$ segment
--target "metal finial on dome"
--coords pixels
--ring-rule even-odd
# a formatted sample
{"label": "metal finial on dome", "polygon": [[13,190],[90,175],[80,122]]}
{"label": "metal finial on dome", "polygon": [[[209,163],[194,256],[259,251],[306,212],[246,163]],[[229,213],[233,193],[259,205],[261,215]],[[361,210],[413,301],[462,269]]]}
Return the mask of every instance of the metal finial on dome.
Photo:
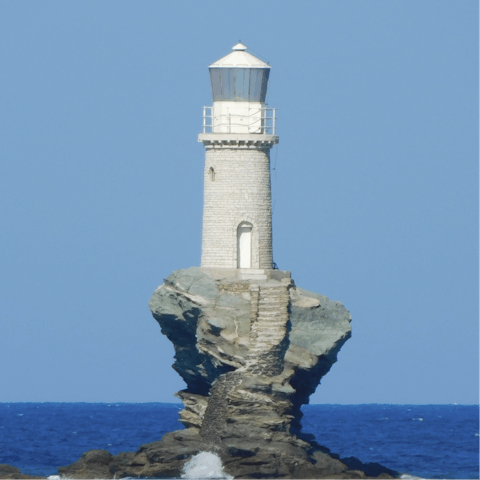
{"label": "metal finial on dome", "polygon": [[264,68],[271,69],[270,65],[259,59],[247,51],[247,47],[240,42],[231,48],[234,51],[210,65],[209,68]]}
{"label": "metal finial on dome", "polygon": [[244,51],[248,48],[239,41],[240,42],[233,47],[232,46],[232,50],[237,51]]}

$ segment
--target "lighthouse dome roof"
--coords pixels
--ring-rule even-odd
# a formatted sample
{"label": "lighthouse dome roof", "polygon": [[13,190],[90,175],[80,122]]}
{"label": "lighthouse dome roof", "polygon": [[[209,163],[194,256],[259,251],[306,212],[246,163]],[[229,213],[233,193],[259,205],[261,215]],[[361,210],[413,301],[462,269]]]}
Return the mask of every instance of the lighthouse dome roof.
{"label": "lighthouse dome roof", "polygon": [[223,57],[210,65],[209,68],[272,68],[268,64],[246,51],[247,47],[240,42],[233,47],[232,48],[233,52]]}

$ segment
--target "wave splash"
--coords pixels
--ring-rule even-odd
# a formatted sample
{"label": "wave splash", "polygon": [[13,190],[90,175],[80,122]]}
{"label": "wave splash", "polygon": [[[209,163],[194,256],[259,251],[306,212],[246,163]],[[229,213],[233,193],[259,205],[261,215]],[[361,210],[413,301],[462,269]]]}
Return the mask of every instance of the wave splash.
{"label": "wave splash", "polygon": [[223,471],[223,466],[220,458],[216,454],[209,452],[200,452],[185,463],[181,477],[183,479],[225,479],[232,480],[234,477],[227,474]]}

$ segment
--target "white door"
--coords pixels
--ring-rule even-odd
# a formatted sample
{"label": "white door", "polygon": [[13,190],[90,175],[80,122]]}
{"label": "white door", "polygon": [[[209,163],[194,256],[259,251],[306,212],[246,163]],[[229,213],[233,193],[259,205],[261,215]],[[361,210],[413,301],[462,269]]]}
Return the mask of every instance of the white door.
{"label": "white door", "polygon": [[252,226],[240,226],[238,229],[238,268],[251,268],[251,242]]}

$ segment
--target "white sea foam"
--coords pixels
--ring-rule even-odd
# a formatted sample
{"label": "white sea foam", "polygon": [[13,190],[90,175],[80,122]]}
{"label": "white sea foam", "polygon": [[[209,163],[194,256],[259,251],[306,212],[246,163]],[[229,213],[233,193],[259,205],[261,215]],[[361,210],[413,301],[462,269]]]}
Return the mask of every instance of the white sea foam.
{"label": "white sea foam", "polygon": [[402,474],[400,477],[400,479],[409,480],[427,480],[422,478],[424,477],[418,477],[413,475],[407,474]]}
{"label": "white sea foam", "polygon": [[[59,475],[51,475],[47,477],[47,480],[76,480],[72,478]],[[122,480],[128,480],[128,477],[124,478],[126,479],[119,479]],[[104,479],[98,479],[101,480],[106,480]]]}
{"label": "white sea foam", "polygon": [[200,453],[192,457],[189,461],[185,463],[181,477],[184,479],[216,479],[220,478],[227,479],[232,479],[234,478],[223,471],[223,466],[220,458],[216,455],[210,452],[200,452]]}
{"label": "white sea foam", "polygon": [[[405,473],[399,476],[403,480],[434,480],[436,479],[428,478],[418,477],[414,475],[410,475],[409,473]],[[444,480],[446,480],[445,478]]]}

